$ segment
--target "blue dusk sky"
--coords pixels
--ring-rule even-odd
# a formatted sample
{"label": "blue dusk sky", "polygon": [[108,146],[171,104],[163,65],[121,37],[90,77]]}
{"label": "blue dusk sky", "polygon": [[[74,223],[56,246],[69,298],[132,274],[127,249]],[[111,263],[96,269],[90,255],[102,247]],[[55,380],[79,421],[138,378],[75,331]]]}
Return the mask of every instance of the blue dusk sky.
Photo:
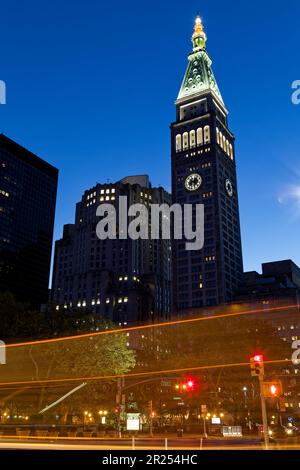
{"label": "blue dusk sky", "polygon": [[170,144],[169,125],[175,118],[175,101],[185,72],[194,20],[197,13],[202,17],[208,38],[207,48],[212,59],[215,74],[229,113],[229,125],[236,138],[236,148],[244,263],[245,270],[259,270],[262,262],[291,258],[300,265],[300,106],[291,104],[292,82],[300,78],[299,28],[300,0],[254,0],[247,2],[236,0],[193,1],[185,0],[120,1],[80,0],[25,1],[9,0],[1,4],[0,53],[0,79],[7,83],[7,104],[0,107],[0,131],[59,168],[60,172],[55,231],[55,239],[61,237],[63,224],[73,222],[76,202],[80,200],[83,192],[97,182],[116,181],[129,174],[149,174],[153,185],[162,185],[170,190]]}

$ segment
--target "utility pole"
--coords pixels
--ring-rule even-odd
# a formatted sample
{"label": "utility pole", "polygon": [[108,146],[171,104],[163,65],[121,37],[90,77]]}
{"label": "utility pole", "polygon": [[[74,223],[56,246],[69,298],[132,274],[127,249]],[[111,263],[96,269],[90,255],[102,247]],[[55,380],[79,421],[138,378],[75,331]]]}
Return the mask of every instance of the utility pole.
{"label": "utility pole", "polygon": [[262,412],[263,428],[265,445],[265,449],[268,450],[269,446],[269,441],[268,422],[267,417],[266,402],[264,394],[263,379],[263,375],[260,375],[259,378],[260,389],[261,405]]}
{"label": "utility pole", "polygon": [[149,422],[150,432],[150,436],[153,437],[153,402],[151,399],[148,403],[149,415]]}
{"label": "utility pole", "polygon": [[206,419],[207,405],[205,404],[203,405],[201,405],[200,411],[202,419],[203,419],[203,437],[206,438],[208,437],[207,433],[206,424]]}
{"label": "utility pole", "polygon": [[269,448],[269,435],[267,415],[266,404],[264,392],[264,359],[262,354],[256,354],[250,358],[250,364],[251,376],[258,377],[259,381],[260,392],[261,406],[262,413],[263,429],[265,448],[267,451]]}

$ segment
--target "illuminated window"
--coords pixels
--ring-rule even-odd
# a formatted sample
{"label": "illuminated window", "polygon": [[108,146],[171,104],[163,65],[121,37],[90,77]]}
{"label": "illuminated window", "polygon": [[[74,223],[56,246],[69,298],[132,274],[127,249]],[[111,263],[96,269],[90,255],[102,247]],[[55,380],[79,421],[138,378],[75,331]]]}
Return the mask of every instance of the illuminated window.
{"label": "illuminated window", "polygon": [[122,298],[119,298],[118,301],[119,304],[122,303],[123,299],[122,301]]}
{"label": "illuminated window", "polygon": [[87,306],[86,305],[86,301],[83,301],[82,304],[83,307]]}
{"label": "illuminated window", "polygon": [[230,146],[230,157],[233,161],[234,156],[233,155],[233,147],[231,143]]}
{"label": "illuminated window", "polygon": [[183,149],[188,149],[189,145],[189,137],[187,132],[186,131],[183,135]]}
{"label": "illuminated window", "polygon": [[181,134],[178,134],[176,137],[176,152],[180,152],[182,149],[182,141]]}
{"label": "illuminated window", "polygon": [[197,144],[198,146],[203,145],[203,130],[202,128],[198,128],[197,131]]}
{"label": "illuminated window", "polygon": [[56,310],[59,310],[59,305],[57,305],[56,308]]}
{"label": "illuminated window", "polygon": [[217,126],[216,131],[217,138],[217,142],[220,146],[220,132]]}
{"label": "illuminated window", "polygon": [[115,189],[113,187],[111,190],[112,195],[113,194],[115,193]]}
{"label": "illuminated window", "polygon": [[210,132],[210,126],[205,126],[204,131],[204,142],[205,144],[210,143],[211,139]]}
{"label": "illuminated window", "polygon": [[105,193],[104,189],[101,189],[100,194],[104,194]]}
{"label": "illuminated window", "polygon": [[104,197],[102,195],[100,198],[100,201],[104,201]]}
{"label": "illuminated window", "polygon": [[226,153],[226,138],[223,134],[223,148]]}
{"label": "illuminated window", "polygon": [[226,151],[228,155],[229,157],[230,155],[230,145],[228,140],[226,140]]}
{"label": "illuminated window", "polygon": [[100,299],[97,299],[97,305],[100,305]]}
{"label": "illuminated window", "polygon": [[125,297],[124,300],[125,303],[129,302],[128,301],[128,297]]}
{"label": "illuminated window", "polygon": [[109,304],[110,303],[110,299],[108,297],[106,300],[106,304]]}
{"label": "illuminated window", "polygon": [[191,130],[190,133],[190,147],[193,148],[196,146],[196,135],[195,130]]}
{"label": "illuminated window", "polygon": [[110,193],[110,189],[106,189],[106,194],[109,194]]}

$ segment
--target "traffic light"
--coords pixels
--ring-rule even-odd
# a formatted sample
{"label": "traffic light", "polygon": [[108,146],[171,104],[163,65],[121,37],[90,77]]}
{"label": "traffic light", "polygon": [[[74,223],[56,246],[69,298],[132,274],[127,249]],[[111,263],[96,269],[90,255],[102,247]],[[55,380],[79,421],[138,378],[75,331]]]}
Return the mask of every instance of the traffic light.
{"label": "traffic light", "polygon": [[179,383],[175,384],[175,388],[176,390],[180,390],[186,392],[190,392],[195,390],[196,386],[196,381],[192,378],[187,378],[189,379],[185,379],[184,382]]}
{"label": "traffic light", "polygon": [[250,364],[251,376],[255,376],[262,377],[264,374],[264,368],[263,355],[259,354],[255,354],[254,356],[250,357]]}
{"label": "traffic light", "polygon": [[278,381],[268,382],[264,382],[263,385],[263,394],[265,398],[276,398],[280,397],[283,393],[282,384],[280,380],[276,380]]}

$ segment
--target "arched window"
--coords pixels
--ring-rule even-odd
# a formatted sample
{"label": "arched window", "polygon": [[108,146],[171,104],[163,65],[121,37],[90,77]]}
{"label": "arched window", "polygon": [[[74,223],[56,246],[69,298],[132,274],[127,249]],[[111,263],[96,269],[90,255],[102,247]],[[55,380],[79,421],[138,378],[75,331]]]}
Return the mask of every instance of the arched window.
{"label": "arched window", "polygon": [[176,137],[176,152],[180,152],[182,149],[182,139],[181,134],[178,134]]}
{"label": "arched window", "polygon": [[211,139],[210,132],[210,126],[205,126],[204,131],[204,142],[205,144],[210,143]]}
{"label": "arched window", "polygon": [[226,142],[226,151],[228,155],[229,157],[230,155],[230,144],[228,140]]}
{"label": "arched window", "polygon": [[233,152],[233,147],[231,143],[230,146],[230,157],[233,161],[234,157]]}
{"label": "arched window", "polygon": [[223,135],[221,131],[220,130],[219,137],[220,143],[219,144],[222,149],[223,149]]}
{"label": "arched window", "polygon": [[220,146],[220,132],[218,126],[216,129],[217,142]]}
{"label": "arched window", "polygon": [[202,128],[198,128],[197,131],[197,144],[198,146],[203,145],[203,130]]}
{"label": "arched window", "polygon": [[226,138],[223,134],[223,148],[226,153]]}
{"label": "arched window", "polygon": [[183,135],[183,148],[184,150],[189,148],[189,137],[188,132],[185,132]]}
{"label": "arched window", "polygon": [[196,145],[196,135],[195,130],[191,130],[190,133],[190,148],[194,148]]}

